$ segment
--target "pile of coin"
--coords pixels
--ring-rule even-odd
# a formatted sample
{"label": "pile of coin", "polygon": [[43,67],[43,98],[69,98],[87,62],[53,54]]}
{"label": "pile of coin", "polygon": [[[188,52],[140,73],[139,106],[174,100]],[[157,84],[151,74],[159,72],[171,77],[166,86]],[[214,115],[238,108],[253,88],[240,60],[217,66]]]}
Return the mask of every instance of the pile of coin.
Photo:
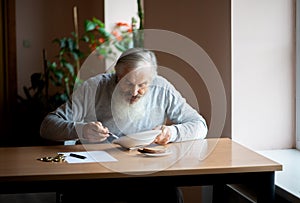
{"label": "pile of coin", "polygon": [[57,156],[53,157],[48,156],[46,157],[38,158],[37,160],[45,162],[65,162],[65,156],[62,154],[58,154]]}

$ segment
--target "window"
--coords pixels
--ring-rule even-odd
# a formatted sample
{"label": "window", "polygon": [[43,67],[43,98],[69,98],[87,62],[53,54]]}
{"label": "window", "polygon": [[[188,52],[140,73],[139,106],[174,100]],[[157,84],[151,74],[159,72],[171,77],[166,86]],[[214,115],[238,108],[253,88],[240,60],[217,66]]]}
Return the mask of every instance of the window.
{"label": "window", "polygon": [[297,0],[296,3],[296,147],[299,151],[300,149],[300,0]]}

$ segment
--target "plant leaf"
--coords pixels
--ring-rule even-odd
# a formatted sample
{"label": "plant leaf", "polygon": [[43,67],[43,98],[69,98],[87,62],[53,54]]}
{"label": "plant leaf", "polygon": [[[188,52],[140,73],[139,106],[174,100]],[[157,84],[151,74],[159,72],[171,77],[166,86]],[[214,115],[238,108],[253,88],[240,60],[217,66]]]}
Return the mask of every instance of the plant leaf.
{"label": "plant leaf", "polygon": [[96,28],[96,24],[93,22],[89,20],[86,20],[85,23],[85,31],[87,32],[95,29]]}
{"label": "plant leaf", "polygon": [[106,27],[105,26],[104,23],[100,20],[94,17],[92,18],[94,19],[92,19],[94,23],[95,23],[102,28]]}
{"label": "plant leaf", "polygon": [[[65,64],[64,62],[64,68],[65,66],[73,77],[74,74],[74,66],[70,63],[66,62]],[[65,79],[66,79],[66,78],[65,77]]]}

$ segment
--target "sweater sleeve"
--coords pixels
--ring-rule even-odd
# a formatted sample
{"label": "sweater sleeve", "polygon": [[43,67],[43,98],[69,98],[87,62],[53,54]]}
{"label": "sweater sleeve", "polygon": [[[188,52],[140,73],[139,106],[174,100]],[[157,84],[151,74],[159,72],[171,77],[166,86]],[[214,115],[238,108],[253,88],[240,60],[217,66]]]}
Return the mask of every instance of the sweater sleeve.
{"label": "sweater sleeve", "polygon": [[43,138],[56,141],[77,140],[82,134],[82,128],[87,120],[95,120],[96,116],[93,110],[95,94],[97,86],[97,83],[85,82],[74,91],[71,99],[62,105],[52,112],[48,113],[43,120],[41,124],[40,130],[40,134]]}
{"label": "sweater sleeve", "polygon": [[199,139],[203,139],[207,136],[208,128],[205,120],[201,114],[189,105],[179,92],[170,84],[165,92],[166,100],[165,98],[166,106],[166,112],[168,117],[173,124],[170,126],[171,134],[171,142],[179,142],[183,141]]}

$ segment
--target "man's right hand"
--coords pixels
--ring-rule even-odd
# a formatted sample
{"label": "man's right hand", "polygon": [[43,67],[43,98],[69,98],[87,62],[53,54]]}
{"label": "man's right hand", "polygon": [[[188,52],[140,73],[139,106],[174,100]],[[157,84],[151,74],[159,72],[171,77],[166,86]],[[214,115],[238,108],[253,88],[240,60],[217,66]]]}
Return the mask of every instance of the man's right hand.
{"label": "man's right hand", "polygon": [[97,121],[95,122],[91,122],[84,125],[83,130],[83,138],[90,142],[101,142],[107,139],[108,136],[109,138],[109,130],[105,127],[103,127],[102,123]]}

